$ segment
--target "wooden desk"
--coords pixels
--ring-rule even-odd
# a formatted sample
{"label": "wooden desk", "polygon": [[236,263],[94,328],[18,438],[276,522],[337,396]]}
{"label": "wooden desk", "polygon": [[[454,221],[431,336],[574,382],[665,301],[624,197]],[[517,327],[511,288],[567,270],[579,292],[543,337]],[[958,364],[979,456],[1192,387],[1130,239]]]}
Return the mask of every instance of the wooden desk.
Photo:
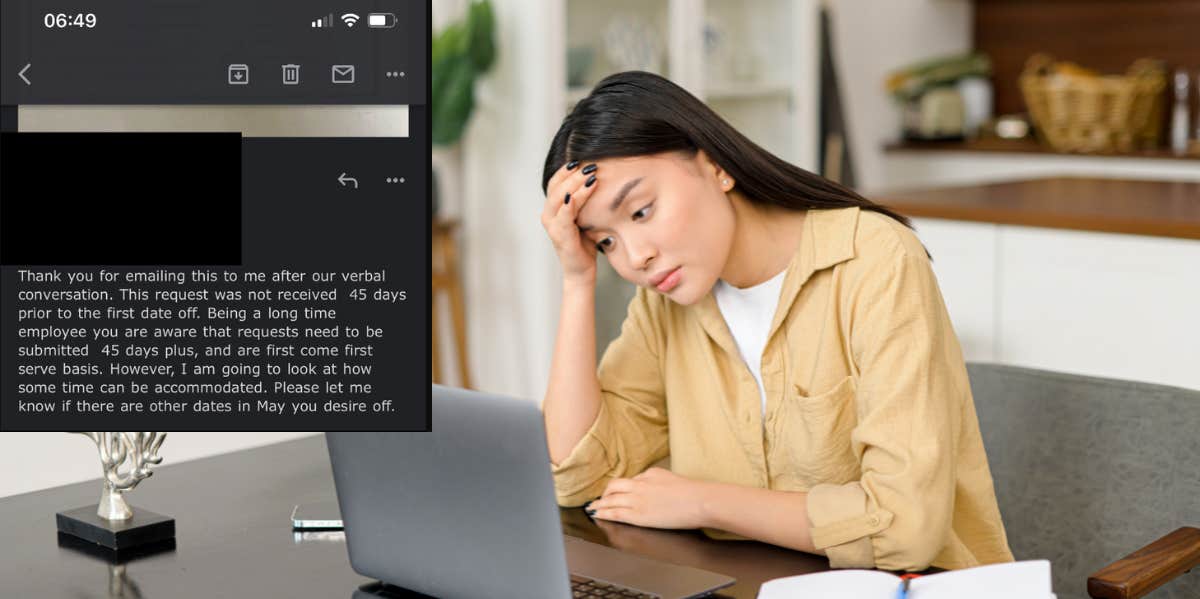
{"label": "wooden desk", "polygon": [[[100,486],[97,480],[0,499],[0,526],[4,558],[0,560],[0,596],[61,598],[106,597],[140,597],[151,599],[286,597],[295,599],[351,597],[360,586],[372,582],[351,570],[344,541],[338,533],[310,534],[302,539],[293,534],[288,518],[294,504],[332,499],[335,493],[323,435],[177,464],[166,464],[129,495],[130,503],[176,518],[176,549],[114,565],[58,543],[54,512],[97,502]],[[824,558],[754,542],[713,541],[694,531],[663,531],[610,523],[598,526],[578,508],[561,510],[564,533],[666,561],[708,569],[736,577],[739,582],[718,597],[753,599],[763,580],[828,569]],[[80,444],[77,460],[95,461],[95,452]],[[161,452],[170,461],[170,438]],[[391,597],[416,597],[411,593],[398,593]],[[109,589],[125,589],[121,595]]]}
{"label": "wooden desk", "polygon": [[996,183],[868,193],[868,198],[909,216],[1029,226],[1195,239],[1200,239],[1200,182],[1131,180],[1076,177],[1053,177]]}
{"label": "wooden desk", "polygon": [[752,541],[718,541],[709,539],[698,531],[671,531],[645,528],[619,523],[591,520],[580,508],[560,509],[564,533],[583,539],[663,561],[719,572],[736,578],[737,583],[712,596],[722,598],[755,599],[762,583],[775,578],[829,570],[827,558]]}

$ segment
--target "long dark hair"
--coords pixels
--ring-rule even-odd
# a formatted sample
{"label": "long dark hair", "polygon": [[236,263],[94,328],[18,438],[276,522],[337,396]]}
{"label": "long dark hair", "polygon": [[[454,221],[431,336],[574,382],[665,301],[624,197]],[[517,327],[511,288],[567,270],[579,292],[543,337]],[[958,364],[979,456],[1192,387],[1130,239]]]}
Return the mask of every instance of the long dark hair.
{"label": "long dark hair", "polygon": [[702,149],[719,165],[733,176],[738,190],[751,202],[796,210],[855,207],[884,214],[912,228],[908,218],[863,197],[853,190],[778,158],[748,139],[697,98],[665,77],[642,71],[628,71],[607,76],[566,116],[552,142],[545,161],[542,185],[544,193],[552,175],[568,160],[592,161],[605,158],[629,157],[673,151],[693,153]]}

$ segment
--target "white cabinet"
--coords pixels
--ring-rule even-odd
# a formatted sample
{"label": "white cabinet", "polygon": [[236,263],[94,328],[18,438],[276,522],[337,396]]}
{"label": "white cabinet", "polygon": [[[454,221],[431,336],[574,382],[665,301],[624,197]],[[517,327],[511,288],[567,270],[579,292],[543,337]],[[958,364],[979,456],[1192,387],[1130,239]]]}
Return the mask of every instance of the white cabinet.
{"label": "white cabinet", "polygon": [[997,254],[998,226],[993,224],[929,219],[912,219],[917,234],[931,255],[934,273],[966,358],[975,361],[994,361],[996,354],[996,288],[995,265]]}
{"label": "white cabinet", "polygon": [[915,220],[918,234],[934,257],[934,269],[967,360],[991,361],[1043,369],[1148,382],[1200,389],[1200,240],[1088,232],[923,218]]}
{"label": "white cabinet", "polygon": [[708,0],[704,2],[703,39],[709,40],[702,55],[702,97],[720,114],[755,142],[784,159],[811,171],[816,171],[819,123],[819,40],[819,8],[813,0]]}
{"label": "white cabinet", "polygon": [[999,361],[1020,365],[1160,383],[1200,389],[1200,241],[1181,239],[1007,226],[1001,228],[1001,258],[997,269],[999,316],[997,322]]}
{"label": "white cabinet", "polygon": [[[627,56],[658,56],[647,69],[669,78],[709,104],[713,109],[755,142],[780,157],[809,170],[816,170],[819,88],[819,6],[815,0],[566,0],[564,17],[566,21],[562,64],[580,77],[568,76],[563,96],[564,113],[605,76],[623,69],[622,63],[610,59],[610,49]],[[620,41],[615,49],[609,40]]]}

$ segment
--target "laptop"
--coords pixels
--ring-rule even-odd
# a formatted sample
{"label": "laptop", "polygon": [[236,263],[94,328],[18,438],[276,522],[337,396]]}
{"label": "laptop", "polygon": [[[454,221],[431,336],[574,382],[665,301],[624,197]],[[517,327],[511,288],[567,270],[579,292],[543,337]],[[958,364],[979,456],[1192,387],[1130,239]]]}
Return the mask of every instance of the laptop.
{"label": "laptop", "polygon": [[533,402],[438,385],[432,385],[432,432],[326,432],[326,437],[351,565],[358,574],[439,598],[564,599],[575,597],[651,597],[665,599],[699,598],[733,584],[736,579],[716,573],[652,560],[563,534],[553,486],[542,414]]}

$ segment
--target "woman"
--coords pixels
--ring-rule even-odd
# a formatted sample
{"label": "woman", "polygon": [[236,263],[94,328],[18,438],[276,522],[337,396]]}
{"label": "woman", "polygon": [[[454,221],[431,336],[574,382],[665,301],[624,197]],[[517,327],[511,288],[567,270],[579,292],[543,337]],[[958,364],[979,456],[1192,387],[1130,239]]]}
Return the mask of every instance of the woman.
{"label": "woman", "polygon": [[[993,489],[963,360],[926,252],[904,218],[844,187],[789,164],[754,145],[688,92],[655,74],[628,72],[607,77],[566,117],[549,150],[542,180],[547,197],[541,218],[563,267],[563,295],[558,335],[543,409],[558,501],[564,507],[585,504],[592,517],[657,528],[700,528],[714,538],[750,538],[828,557],[831,566],[896,570],[951,569],[1012,560]],[[620,332],[595,368],[594,296],[597,252],[603,253],[620,277],[639,285]],[[670,470],[650,466],[669,455]]]}

